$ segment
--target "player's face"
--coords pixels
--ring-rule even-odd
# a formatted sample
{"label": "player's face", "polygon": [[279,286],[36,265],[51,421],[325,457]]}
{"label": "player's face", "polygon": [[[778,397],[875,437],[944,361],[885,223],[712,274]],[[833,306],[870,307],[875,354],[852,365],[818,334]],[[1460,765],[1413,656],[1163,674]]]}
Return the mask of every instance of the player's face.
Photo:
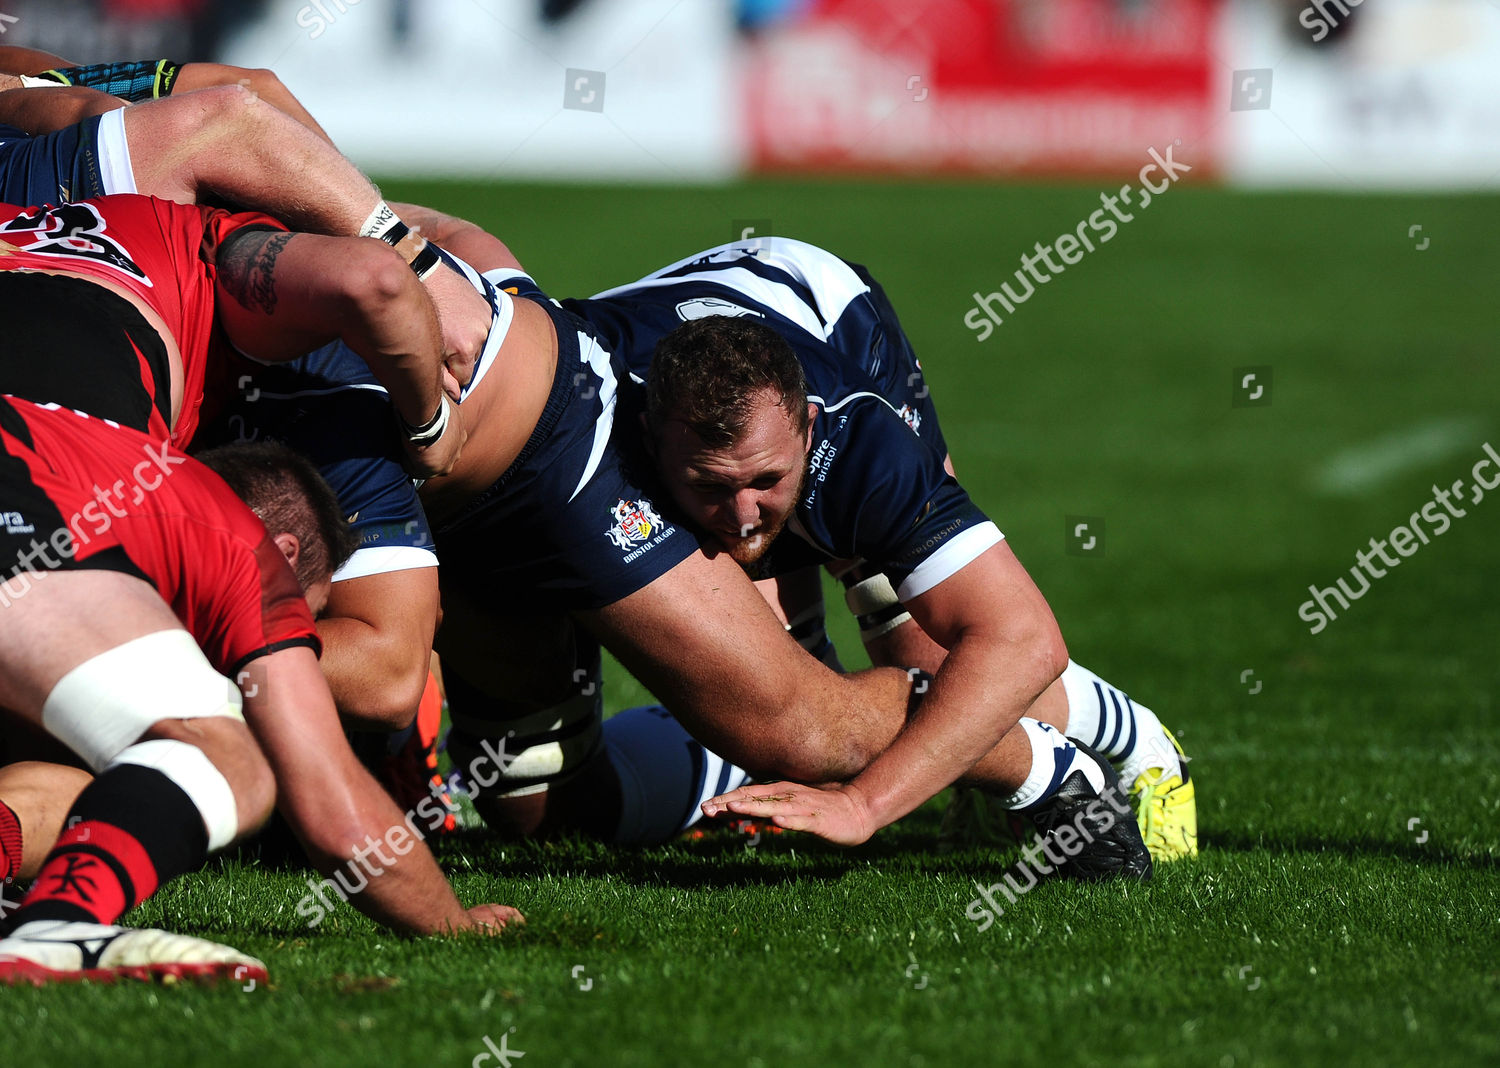
{"label": "player's face", "polygon": [[769,548],[795,508],[805,480],[812,427],[802,430],[769,390],[762,394],[739,441],[724,449],[709,448],[697,434],[680,422],[668,422],[657,448],[661,472],[677,504],[695,525],[713,536],[730,556],[743,566],[755,563]]}

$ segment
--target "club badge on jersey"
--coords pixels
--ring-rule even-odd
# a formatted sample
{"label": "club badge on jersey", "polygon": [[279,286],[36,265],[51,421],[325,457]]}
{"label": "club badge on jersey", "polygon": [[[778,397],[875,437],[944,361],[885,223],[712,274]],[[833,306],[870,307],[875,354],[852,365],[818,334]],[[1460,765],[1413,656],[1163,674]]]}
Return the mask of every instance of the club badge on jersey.
{"label": "club badge on jersey", "polygon": [[613,523],[604,533],[618,549],[630,551],[625,560],[632,560],[667,534],[666,525],[647,498],[635,500],[620,499],[610,512]]}

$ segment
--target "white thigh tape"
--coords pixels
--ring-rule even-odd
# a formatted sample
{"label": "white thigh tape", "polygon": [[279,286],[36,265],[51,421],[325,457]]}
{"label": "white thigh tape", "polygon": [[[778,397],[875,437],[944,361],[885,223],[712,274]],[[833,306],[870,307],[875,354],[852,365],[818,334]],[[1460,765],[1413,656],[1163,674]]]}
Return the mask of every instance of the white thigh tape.
{"label": "white thigh tape", "polygon": [[215,671],[186,630],[164,630],[125,642],[80,664],[62,677],[43,703],[44,728],[78,755],[97,773],[159,721],[223,716],[243,721],[241,694],[233,682]]}

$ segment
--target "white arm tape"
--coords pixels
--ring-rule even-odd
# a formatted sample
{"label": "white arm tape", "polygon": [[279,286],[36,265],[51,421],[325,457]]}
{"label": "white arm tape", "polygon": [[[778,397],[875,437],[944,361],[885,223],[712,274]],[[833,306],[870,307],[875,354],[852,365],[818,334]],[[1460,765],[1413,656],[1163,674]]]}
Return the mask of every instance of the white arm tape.
{"label": "white arm tape", "polygon": [[878,573],[873,576],[863,580],[848,588],[845,593],[846,604],[855,615],[865,615],[900,603],[894,588],[886,575]]}
{"label": "white arm tape", "polygon": [[860,623],[860,633],[862,640],[868,642],[889,633],[912,619],[909,612],[902,612],[866,625],[866,617],[900,606],[901,602],[887,576],[881,572],[846,589],[845,597],[846,603]]}

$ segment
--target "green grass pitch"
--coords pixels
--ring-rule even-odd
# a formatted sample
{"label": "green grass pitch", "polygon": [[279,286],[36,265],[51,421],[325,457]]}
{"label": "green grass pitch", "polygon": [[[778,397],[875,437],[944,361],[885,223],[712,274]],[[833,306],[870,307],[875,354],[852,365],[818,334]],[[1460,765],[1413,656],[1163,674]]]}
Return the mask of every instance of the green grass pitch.
{"label": "green grass pitch", "polygon": [[[401,941],[345,909],[312,931],[293,912],[305,875],[222,864],[172,885],[128,919],[229,941],[269,962],[269,988],[96,987],[0,991],[0,1029],[13,1064],[468,1065],[504,1037],[524,1068],[606,1065],[1180,1065],[1496,1063],[1500,1036],[1500,779],[1496,719],[1500,499],[1478,503],[1315,636],[1297,613],[1311,583],[1331,587],[1373,535],[1383,537],[1500,442],[1493,283],[1500,228],[1495,199],[1239,194],[1178,188],[1036,294],[983,344],[961,322],[975,291],[995,290],[1034,243],[1071,230],[1098,205],[1097,188],[766,182],[711,189],[388,184],[387,193],[469,215],[505,238],[543,286],[559,296],[594,292],[731,237],[737,220],[761,220],[871,266],[901,312],[928,374],[960,474],[1048,595],[1074,656],[1158,711],[1194,756],[1204,855],[1143,887],[1043,884],[982,933],[963,915],[976,881],[999,878],[995,856],[931,852],[942,799],[858,849],[842,851],[787,834],[747,844],[711,838],[648,851],[610,851],[585,843],[507,846],[478,836],[441,854],[465,900],[518,904],[531,922],[500,941]],[[1342,451],[1394,461],[1343,495],[1319,489],[1320,472]],[[1273,368],[1269,406],[1232,406],[1235,368]],[[1069,555],[1065,516],[1104,517],[1104,555]],[[644,696],[616,671],[608,695],[614,709]],[[851,626],[835,619],[846,662],[860,661]]]}

